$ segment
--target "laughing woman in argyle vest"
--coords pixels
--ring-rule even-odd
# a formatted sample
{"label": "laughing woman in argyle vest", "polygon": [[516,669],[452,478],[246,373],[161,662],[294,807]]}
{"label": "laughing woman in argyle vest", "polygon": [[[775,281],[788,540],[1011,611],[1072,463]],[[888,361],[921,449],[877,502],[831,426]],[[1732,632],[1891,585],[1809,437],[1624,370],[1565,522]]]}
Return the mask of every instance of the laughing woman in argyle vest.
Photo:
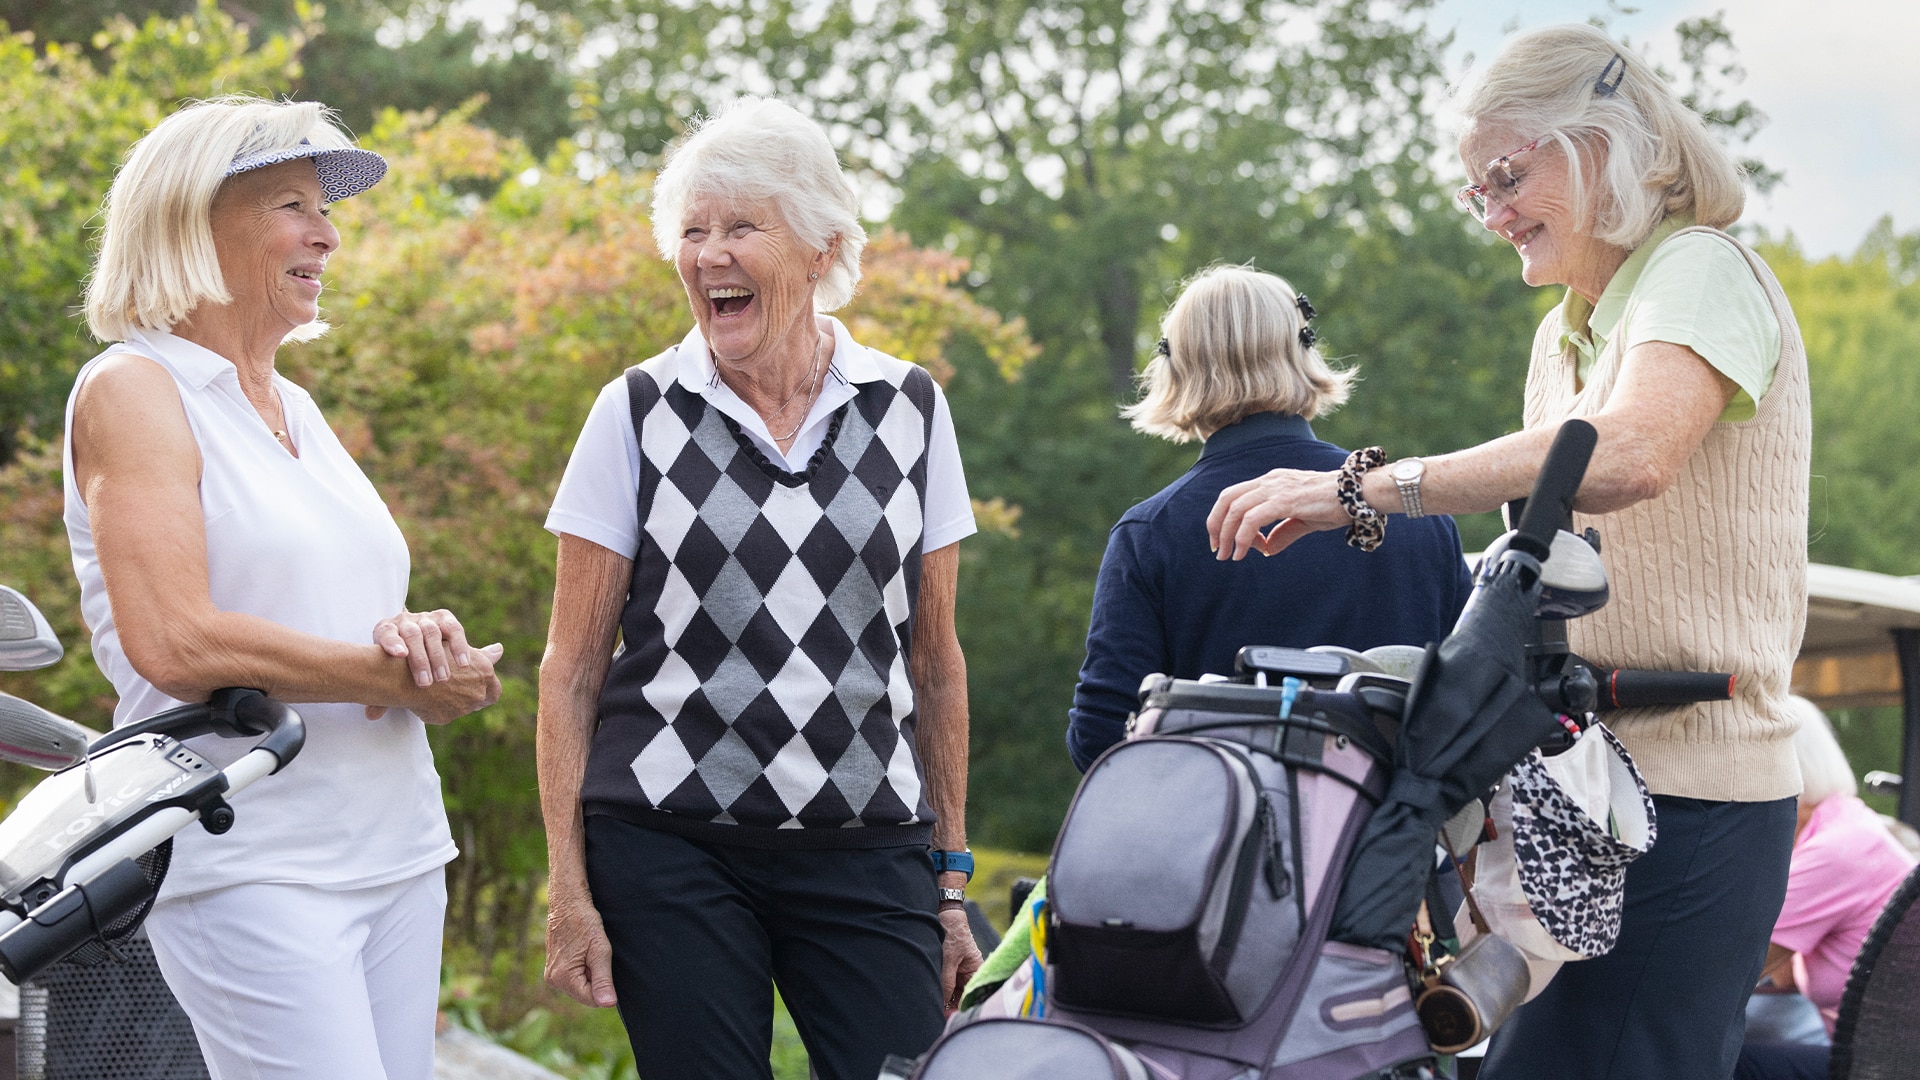
{"label": "laughing woman in argyle vest", "polygon": [[670,153],[652,191],[656,247],[676,265],[695,324],[681,341],[608,383],[590,410],[546,522],[559,539],[552,627],[541,670],[538,763],[549,854],[548,983],[586,1004],[618,1007],[647,1080],[766,1077],[776,984],[821,1080],[872,1080],[887,1057],[921,1055],[979,960],[962,901],[972,862],[966,847],[967,676],[954,624],[959,541],[975,530],[951,414],[926,370],[857,343],[831,312],[852,299],[865,240],[856,199],[824,130],[784,103],[747,97],[693,128]]}
{"label": "laughing woman in argyle vest", "polygon": [[898,363],[890,378],[864,383],[830,420],[826,439],[798,474],[785,473],[754,448],[733,421],[673,382],[661,385],[672,354],[632,369],[625,378],[640,455],[641,544],[621,625],[626,648],[613,665],[600,698],[599,725],[581,797],[587,808],[691,835],[722,836],[733,828],[837,831],[817,840],[792,832],[790,842],[862,847],[927,841],[932,815],[924,800],[913,745],[913,694],[906,670],[919,580],[927,447],[934,419],[933,383],[922,368]]}

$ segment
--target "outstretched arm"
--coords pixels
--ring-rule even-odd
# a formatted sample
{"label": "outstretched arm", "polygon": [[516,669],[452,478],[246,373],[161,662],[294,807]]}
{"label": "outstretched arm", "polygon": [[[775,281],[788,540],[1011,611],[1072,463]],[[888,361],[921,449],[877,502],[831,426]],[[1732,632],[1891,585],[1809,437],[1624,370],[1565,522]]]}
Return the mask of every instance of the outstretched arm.
{"label": "outstretched arm", "polygon": [[[1687,346],[1649,341],[1633,347],[1625,357],[1618,385],[1604,409],[1590,418],[1599,439],[1575,506],[1584,513],[1607,513],[1659,495],[1672,484],[1739,387]],[[1309,532],[1347,526],[1350,520],[1335,496],[1335,474],[1282,469],[1223,490],[1208,518],[1209,539],[1219,559],[1242,559],[1252,550],[1271,555]],[[1484,513],[1528,494],[1557,431],[1549,426],[1514,433],[1455,453],[1427,458],[1420,499],[1428,514]],[[1362,491],[1369,504],[1384,513],[1404,510],[1396,485],[1381,469],[1363,476]]]}

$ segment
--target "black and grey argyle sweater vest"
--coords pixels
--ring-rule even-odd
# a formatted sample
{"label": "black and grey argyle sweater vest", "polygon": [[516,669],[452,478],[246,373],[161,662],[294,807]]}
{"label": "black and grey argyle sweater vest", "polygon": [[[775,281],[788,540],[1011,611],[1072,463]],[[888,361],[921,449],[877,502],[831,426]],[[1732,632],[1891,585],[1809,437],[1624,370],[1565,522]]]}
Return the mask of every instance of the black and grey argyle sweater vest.
{"label": "black and grey argyle sweater vest", "polygon": [[910,675],[913,621],[919,586],[928,448],[935,408],[934,384],[922,368],[883,359],[884,378],[857,385],[855,397],[835,413],[828,436],[803,473],[790,475],[772,464],[731,420],[673,379],[678,366],[671,351],[626,372],[640,457],[639,514],[642,536],[621,624],[625,643],[604,685],[582,794],[584,809],[700,839],[768,847],[870,847],[927,842],[933,821],[915,745],[915,700]]}

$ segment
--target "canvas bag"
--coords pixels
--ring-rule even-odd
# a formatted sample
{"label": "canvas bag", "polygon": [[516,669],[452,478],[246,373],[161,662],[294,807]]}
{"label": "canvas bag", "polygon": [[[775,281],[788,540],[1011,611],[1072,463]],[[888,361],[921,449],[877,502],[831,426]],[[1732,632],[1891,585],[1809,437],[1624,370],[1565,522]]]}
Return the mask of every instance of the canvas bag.
{"label": "canvas bag", "polygon": [[1488,805],[1496,837],[1478,848],[1473,889],[1491,931],[1526,953],[1532,973],[1529,1000],[1543,989],[1561,963],[1605,955],[1619,939],[1626,867],[1653,846],[1657,832],[1654,807],[1645,782],[1622,743],[1604,724],[1594,723],[1568,750],[1549,758],[1535,751],[1515,767]]}

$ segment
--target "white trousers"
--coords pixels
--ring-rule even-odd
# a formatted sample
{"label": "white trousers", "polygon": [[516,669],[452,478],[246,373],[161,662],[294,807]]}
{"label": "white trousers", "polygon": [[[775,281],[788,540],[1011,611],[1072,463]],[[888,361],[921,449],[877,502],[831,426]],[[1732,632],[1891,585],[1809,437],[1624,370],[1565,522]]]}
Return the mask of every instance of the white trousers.
{"label": "white trousers", "polygon": [[162,974],[191,1021],[213,1080],[431,1080],[446,893],[443,867],[388,885],[342,891],[287,884],[247,884],[169,900],[156,905],[145,924]]}

